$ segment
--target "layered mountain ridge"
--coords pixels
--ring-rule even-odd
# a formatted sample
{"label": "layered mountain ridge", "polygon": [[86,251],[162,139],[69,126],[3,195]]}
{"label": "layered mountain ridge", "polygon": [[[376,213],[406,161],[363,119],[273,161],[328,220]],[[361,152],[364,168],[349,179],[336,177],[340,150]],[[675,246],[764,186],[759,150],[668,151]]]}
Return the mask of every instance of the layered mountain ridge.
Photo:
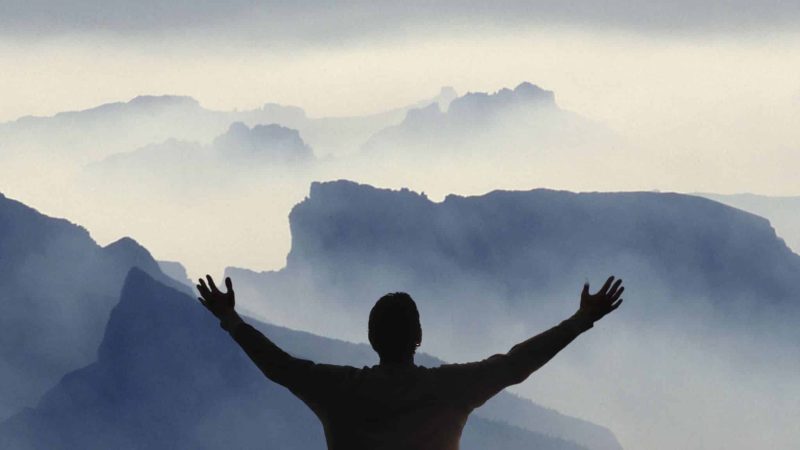
{"label": "layered mountain ridge", "polygon": [[48,217],[23,204],[0,195],[0,290],[4,292],[0,317],[0,358],[4,363],[0,369],[0,419],[33,402],[65,373],[87,364],[93,360],[110,312],[116,302],[124,277],[132,267],[138,267],[169,284],[169,280],[162,276],[150,253],[130,238],[123,238],[105,247],[96,244],[85,229],[66,220]]}

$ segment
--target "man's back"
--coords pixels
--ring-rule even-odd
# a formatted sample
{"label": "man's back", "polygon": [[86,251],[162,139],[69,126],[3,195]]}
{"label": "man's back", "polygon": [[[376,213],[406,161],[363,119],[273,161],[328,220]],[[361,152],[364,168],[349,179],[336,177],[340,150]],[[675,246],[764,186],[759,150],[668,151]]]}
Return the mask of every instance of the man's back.
{"label": "man's back", "polygon": [[430,369],[416,366],[396,365],[380,365],[369,368],[358,369],[346,367],[338,367],[339,389],[333,389],[333,395],[318,403],[307,402],[319,417],[323,425],[329,449],[335,450],[350,449],[390,449],[457,450],[462,430],[473,407],[458,398],[441,369]]}
{"label": "man's back", "polygon": [[430,369],[410,364],[391,363],[361,368],[323,364],[292,357],[248,324],[240,323],[230,330],[233,337],[268,378],[286,387],[312,409],[323,425],[329,450],[383,450],[404,449],[457,450],[463,428],[470,413],[505,387],[520,382],[592,324],[579,317],[574,317],[537,336],[514,347],[509,353],[496,355],[478,362],[463,364],[449,364]]}

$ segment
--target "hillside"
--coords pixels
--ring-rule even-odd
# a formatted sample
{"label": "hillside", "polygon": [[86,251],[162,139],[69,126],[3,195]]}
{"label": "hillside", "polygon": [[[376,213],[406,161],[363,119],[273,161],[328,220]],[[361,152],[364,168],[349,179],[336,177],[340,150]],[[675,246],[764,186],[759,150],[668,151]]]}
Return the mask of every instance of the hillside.
{"label": "hillside", "polygon": [[127,237],[105,247],[96,244],[85,229],[67,221],[46,216],[20,203],[0,195],[0,289],[3,293],[0,304],[0,362],[0,420],[22,407],[31,405],[63,375],[93,361],[111,310],[115,305],[125,276],[132,267],[138,267],[167,283],[148,251]]}

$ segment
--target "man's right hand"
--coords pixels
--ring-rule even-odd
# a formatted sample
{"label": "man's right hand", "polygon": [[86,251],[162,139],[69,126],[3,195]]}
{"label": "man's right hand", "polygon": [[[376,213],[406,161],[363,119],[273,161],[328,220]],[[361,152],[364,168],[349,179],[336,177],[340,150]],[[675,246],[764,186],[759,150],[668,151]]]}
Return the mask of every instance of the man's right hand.
{"label": "man's right hand", "polygon": [[231,280],[228,276],[225,281],[227,292],[221,292],[216,286],[211,276],[206,274],[207,283],[201,278],[196,286],[201,296],[197,298],[205,307],[221,320],[234,314],[235,298]]}
{"label": "man's right hand", "polygon": [[615,277],[611,276],[597,293],[593,294],[589,294],[589,284],[585,282],[581,296],[580,308],[578,313],[592,320],[592,322],[596,321],[618,308],[622,302],[621,296],[624,290],[621,278],[614,282]]}

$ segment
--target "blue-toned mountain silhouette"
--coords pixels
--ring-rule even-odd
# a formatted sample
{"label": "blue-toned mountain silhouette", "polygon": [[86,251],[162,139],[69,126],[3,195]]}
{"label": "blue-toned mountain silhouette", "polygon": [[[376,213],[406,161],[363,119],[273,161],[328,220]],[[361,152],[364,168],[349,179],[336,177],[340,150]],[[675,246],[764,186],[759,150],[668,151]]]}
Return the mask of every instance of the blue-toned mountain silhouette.
{"label": "blue-toned mountain silhouette", "polygon": [[206,145],[200,143],[170,139],[157,144],[153,144],[128,152],[117,153],[87,166],[87,175],[104,177],[110,182],[127,185],[131,183],[162,183],[168,185],[196,185],[201,177],[206,183],[212,182],[215,173],[235,169],[240,177],[243,169],[284,170],[313,162],[315,158],[312,150],[303,140],[297,130],[273,124],[250,127],[241,122],[234,122],[225,132],[214,138],[213,143]]}
{"label": "blue-toned mountain silhouette", "polygon": [[444,110],[436,103],[408,111],[402,123],[385,129],[372,136],[363,146],[366,155],[389,157],[419,157],[421,153],[427,157],[460,157],[483,156],[506,157],[522,154],[547,154],[551,159],[558,155],[551,153],[554,148],[564,149],[581,146],[592,142],[596,148],[602,142],[609,142],[613,137],[611,132],[581,116],[557,107],[554,93],[527,82],[523,82],[513,89],[504,88],[494,93],[475,92],[466,94],[451,101],[448,108]]}
{"label": "blue-toned mountain silhouette", "polygon": [[20,203],[0,195],[0,306],[0,411],[1,420],[20,408],[32,404],[65,373],[83,366],[93,361],[111,310],[117,302],[125,275],[133,267],[138,267],[165,282],[170,283],[161,273],[148,251],[127,237],[105,247],[97,245],[86,230],[65,220],[48,217]]}
{"label": "blue-toned mountain silhouette", "polygon": [[163,274],[183,285],[184,285],[193,290],[195,285],[189,278],[186,269],[180,262],[174,261],[157,260],[159,268]]}
{"label": "blue-toned mountain silhouette", "polygon": [[[227,273],[253,288],[247,295],[269,292],[276,286],[300,294],[286,303],[292,308],[314,287],[295,285],[295,280],[312,279],[326,293],[322,308],[364,311],[389,285],[424,294],[431,310],[459,323],[458,311],[448,306],[466,302],[464,321],[475,312],[473,308],[494,312],[499,301],[515,317],[533,317],[548,305],[529,300],[561,293],[564,287],[579,289],[582,283],[615,273],[626,278],[633,288],[648,291],[636,312],[670,311],[698,300],[721,313],[720,319],[747,316],[758,310],[779,316],[799,314],[796,281],[800,275],[800,257],[789,250],[765,219],[704,198],[678,194],[643,192],[619,193],[576,193],[540,189],[531,191],[497,191],[474,197],[449,196],[440,204],[409,190],[391,191],[345,181],[312,184],[309,196],[291,211],[292,248],[283,271],[260,274],[232,269]],[[266,300],[281,315],[280,298]],[[766,331],[755,326],[749,332]]]}
{"label": "blue-toned mountain silhouette", "polygon": [[408,110],[434,102],[445,107],[456,95],[452,88],[443,88],[438,95],[420,102],[379,113],[352,117],[309,117],[304,110],[298,107],[269,103],[260,108],[238,111],[222,111],[205,108],[196,100],[190,97],[165,95],[161,96],[142,95],[125,102],[109,103],[85,110],[62,112],[50,117],[24,117],[0,124],[0,160],[23,154],[44,154],[70,161],[84,163],[95,161],[116,153],[127,152],[171,139],[178,141],[209,143],[236,122],[242,122],[250,126],[275,124],[298,130],[306,142],[320,151],[322,155],[353,152],[374,133],[386,127],[400,123]]}
{"label": "blue-toned mountain silhouette", "polygon": [[800,252],[800,196],[771,196],[752,194],[734,194],[726,195],[720,194],[702,193],[697,195],[705,197],[758,215],[767,218],[776,229],[778,233],[786,240],[788,246],[796,252]]}
{"label": "blue-toned mountain silhouette", "polygon": [[[60,449],[111,448],[120,449],[222,449],[272,448],[306,450],[325,447],[321,427],[308,409],[285,389],[265,379],[211,316],[190,296],[161,284],[139,269],[133,269],[127,277],[119,303],[113,311],[95,362],[64,377],[35,408],[26,410],[0,425],[0,447],[24,450],[37,448]],[[577,450],[587,448],[565,440],[538,433],[524,427],[524,421],[540,417],[545,423],[574,426],[578,439],[595,439],[598,449],[619,449],[611,432],[589,423],[559,415],[507,394],[498,397],[499,408],[517,418],[513,426],[502,422],[502,413],[487,412],[495,421],[476,416],[470,419],[462,440],[464,449],[507,449]],[[360,365],[375,364],[375,359],[369,347],[320,337],[275,326],[253,323],[290,353],[319,361]],[[422,363],[437,364],[435,359],[421,355]]]}

